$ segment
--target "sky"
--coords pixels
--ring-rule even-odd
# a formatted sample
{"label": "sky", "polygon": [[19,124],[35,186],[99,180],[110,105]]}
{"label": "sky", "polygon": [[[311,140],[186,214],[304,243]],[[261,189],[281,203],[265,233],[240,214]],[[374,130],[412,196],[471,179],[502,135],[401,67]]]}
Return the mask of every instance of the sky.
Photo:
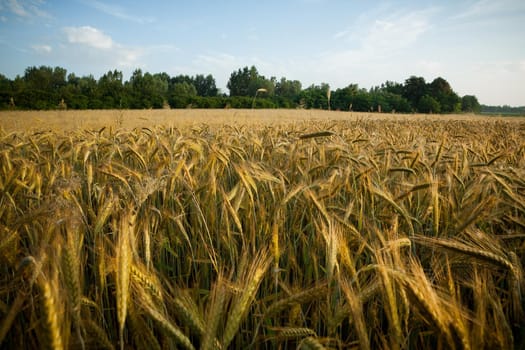
{"label": "sky", "polygon": [[303,87],[328,83],[332,90],[354,84],[367,89],[388,81],[403,82],[412,75],[424,77],[428,83],[437,77],[446,79],[459,96],[475,95],[481,104],[525,106],[525,0],[405,0],[397,1],[353,0],[193,0],[189,1],[31,0],[0,0],[0,73],[12,79],[32,66],[59,66],[79,76],[92,74],[97,79],[108,71],[116,69],[122,71],[126,80],[136,68],[152,73],[166,72],[171,76],[180,75],[212,74],[222,92],[228,93],[226,85],[231,73],[241,68],[254,65],[262,75],[301,81]]}

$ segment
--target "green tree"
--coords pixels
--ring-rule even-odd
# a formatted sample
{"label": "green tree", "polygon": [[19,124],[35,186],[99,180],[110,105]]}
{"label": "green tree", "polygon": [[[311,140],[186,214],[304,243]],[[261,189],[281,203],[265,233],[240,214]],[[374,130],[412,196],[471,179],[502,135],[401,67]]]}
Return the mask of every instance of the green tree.
{"label": "green tree", "polygon": [[184,108],[191,104],[191,99],[197,95],[197,91],[194,85],[185,81],[182,82],[176,83],[172,86],[172,88],[170,92],[169,103],[172,108]]}
{"label": "green tree", "polygon": [[62,97],[60,95],[61,90],[66,84],[66,77],[67,71],[59,67],[52,68],[47,66],[33,67],[26,68],[23,78],[23,84],[18,84],[18,89],[16,99],[22,107],[33,109],[49,109],[56,108]]}
{"label": "green tree", "polygon": [[250,93],[250,83],[258,78],[258,74],[257,70],[253,65],[251,68],[245,67],[242,70],[240,69],[231,73],[230,78],[227,84],[227,88],[228,88],[230,92],[230,96],[252,96],[255,94],[256,90]]}
{"label": "green tree", "polygon": [[445,79],[438,77],[429,84],[428,91],[433,98],[439,102],[440,108],[441,113],[450,113],[459,112],[461,108],[461,100],[457,94],[453,91],[449,83]]}
{"label": "green tree", "polygon": [[201,75],[196,75],[193,79],[193,84],[196,90],[198,96],[206,97],[210,97],[217,96],[219,91],[216,86],[216,82],[212,75],[208,74],[207,76]]}
{"label": "green tree", "polygon": [[351,84],[346,87],[341,89],[337,89],[332,95],[331,102],[334,109],[342,110],[361,111],[370,111],[371,108],[374,108],[374,103],[372,94],[366,91],[366,89],[359,89],[358,84]]}
{"label": "green tree", "polygon": [[249,68],[245,67],[231,73],[227,86],[230,92],[230,96],[248,96],[253,97],[259,89],[264,88],[268,96],[273,96],[275,89],[275,78],[268,79],[265,77],[259,74],[255,66]]}
{"label": "green tree", "polygon": [[466,95],[462,97],[461,102],[461,109],[463,112],[474,113],[479,113],[481,109],[481,107],[476,97],[477,96],[470,95]]}
{"label": "green tree", "polygon": [[302,88],[301,82],[297,80],[288,80],[283,76],[275,85],[275,95],[277,104],[281,107],[287,108],[296,107],[299,101]]}
{"label": "green tree", "polygon": [[422,97],[421,98],[418,105],[418,111],[421,113],[440,113],[441,111],[441,107],[439,103],[436,99],[431,96],[427,94]]}
{"label": "green tree", "polygon": [[66,86],[62,89],[61,94],[62,97],[66,102],[69,109],[84,109],[88,108],[88,98],[82,94],[80,87],[80,78],[75,75],[74,73],[70,73],[67,77],[67,81]]}
{"label": "green tree", "polygon": [[391,112],[407,113],[411,113],[412,108],[410,104],[407,99],[406,99],[400,95],[387,93],[388,97],[389,103],[392,109]]}
{"label": "green tree", "polygon": [[315,85],[313,84],[307,88],[302,91],[300,95],[300,103],[306,108],[311,109],[309,108],[318,109],[328,109],[328,99],[327,92],[329,88],[329,84],[323,83],[320,85]]}
{"label": "green tree", "polygon": [[358,93],[359,88],[357,84],[351,84],[346,87],[335,90],[331,97],[332,108],[338,110],[343,110],[345,111],[352,110],[353,106],[353,100],[354,96]]}
{"label": "green tree", "polygon": [[85,96],[87,100],[87,108],[92,109],[103,109],[103,104],[100,98],[97,81],[92,74],[87,76],[80,77],[79,83],[79,87],[81,95]]}
{"label": "green tree", "polygon": [[98,81],[98,95],[99,95],[104,108],[120,108],[124,107],[123,104],[124,85],[123,84],[123,75],[121,71],[113,70],[115,71],[109,71],[101,77]]}
{"label": "green tree", "polygon": [[357,111],[366,112],[364,111],[369,111],[373,108],[372,99],[369,93],[365,90],[360,90],[353,96],[352,101],[352,110]]}
{"label": "green tree", "polygon": [[382,85],[382,89],[389,93],[397,95],[402,96],[404,92],[404,88],[402,84],[395,82],[390,81],[386,81],[386,83]]}
{"label": "green tree", "polygon": [[168,89],[168,81],[164,80],[163,76],[155,76],[147,72],[143,74],[141,69],[137,69],[133,73],[128,84],[126,85],[130,94],[130,99],[129,106],[132,108],[162,108],[167,99]]}
{"label": "green tree", "polygon": [[12,87],[11,80],[2,74],[0,74],[0,109],[5,109],[9,108],[11,100],[12,97],[13,99],[13,92]]}
{"label": "green tree", "polygon": [[406,80],[403,88],[403,92],[402,96],[407,99],[414,109],[418,109],[420,99],[425,95],[428,94],[427,89],[427,85],[423,77],[412,76]]}

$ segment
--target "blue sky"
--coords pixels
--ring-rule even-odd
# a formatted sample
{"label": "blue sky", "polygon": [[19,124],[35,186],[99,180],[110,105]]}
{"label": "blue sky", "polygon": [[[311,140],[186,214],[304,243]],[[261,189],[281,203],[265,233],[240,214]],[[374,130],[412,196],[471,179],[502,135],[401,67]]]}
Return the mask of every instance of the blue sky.
{"label": "blue sky", "polygon": [[423,76],[429,82],[440,75],[447,80],[459,95],[474,94],[482,104],[525,106],[525,0],[415,1],[315,0],[133,1],[87,0],[53,1],[49,0],[0,0],[0,73],[12,78],[23,73],[28,66],[60,66],[80,76],[92,74],[97,78],[109,70],[123,70],[126,80],[136,67],[152,73],[165,72],[172,76],[180,74],[212,74],[223,92],[228,92],[226,84],[231,72],[245,66],[255,65],[263,76],[301,80],[303,87],[326,82],[334,89],[354,83],[367,89],[388,80],[402,82],[411,75]]}

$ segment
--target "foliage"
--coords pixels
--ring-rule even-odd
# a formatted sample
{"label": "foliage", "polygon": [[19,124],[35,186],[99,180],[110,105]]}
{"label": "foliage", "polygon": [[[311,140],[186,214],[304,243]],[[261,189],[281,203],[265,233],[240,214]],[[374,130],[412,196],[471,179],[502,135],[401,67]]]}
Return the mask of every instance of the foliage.
{"label": "foliage", "polygon": [[307,88],[301,91],[300,96],[300,104],[305,108],[312,109],[328,109],[328,101],[327,92],[329,89],[329,85],[325,83],[320,84],[322,85],[315,85],[313,84]]}
{"label": "foliage", "polygon": [[486,114],[493,114],[514,115],[525,115],[525,106],[517,107],[512,107],[507,105],[501,106],[493,106],[481,105],[480,108],[480,112]]}
{"label": "foliage", "polygon": [[204,97],[212,97],[217,96],[219,91],[216,85],[215,78],[210,74],[206,76],[202,75],[196,75],[193,79],[193,84],[196,90],[196,95]]}
{"label": "foliage", "polygon": [[461,110],[465,112],[474,113],[478,113],[481,111],[481,107],[476,97],[476,96],[471,95],[467,95],[462,97],[461,102]]}
{"label": "foliage", "polygon": [[393,113],[426,112],[440,113],[479,112],[480,107],[475,96],[468,95],[460,98],[445,79],[438,77],[428,84],[423,77],[410,76],[403,84],[389,81],[368,91],[353,84],[332,91],[326,82],[319,85],[313,84],[303,89],[300,81],[281,77],[280,81],[273,77],[268,78],[260,74],[255,66],[245,67],[232,72],[227,84],[229,96],[221,94],[212,75],[179,75],[171,77],[166,72],[151,74],[140,69],[135,70],[128,81],[124,81],[122,72],[117,70],[109,71],[96,80],[92,75],[78,77],[73,73],[68,74],[64,68],[40,66],[27,68],[24,75],[11,80],[0,74],[0,109],[12,108],[45,110],[60,108],[62,99],[69,109],[117,109],[128,108],[135,109],[172,107],[173,108],[222,108],[226,106],[234,108],[290,108],[327,109]]}
{"label": "foliage", "polygon": [[282,98],[292,100],[296,99],[300,94],[302,90],[302,85],[300,81],[296,80],[288,80],[283,76],[280,81],[276,82],[275,87],[275,95]]}
{"label": "foliage", "polygon": [[230,90],[230,96],[249,96],[254,97],[256,93],[259,89],[264,89],[269,96],[274,95],[275,85],[275,78],[268,79],[264,76],[260,75],[255,66],[251,66],[250,68],[246,67],[237,71],[232,72],[226,87]]}
{"label": "foliage", "polygon": [[430,95],[438,102],[439,106],[434,112],[434,113],[438,110],[444,113],[456,113],[460,112],[462,107],[460,98],[452,89],[449,84],[444,78],[438,77],[430,83],[429,88]]}
{"label": "foliage", "polygon": [[416,109],[419,104],[420,99],[424,96],[429,94],[428,89],[429,91],[428,85],[423,77],[412,76],[406,80],[404,85],[403,90],[402,96],[407,99],[413,108]]}
{"label": "foliage", "polygon": [[441,106],[439,102],[433,97],[429,95],[425,95],[419,99],[418,107],[418,111],[422,113],[440,113],[441,111]]}

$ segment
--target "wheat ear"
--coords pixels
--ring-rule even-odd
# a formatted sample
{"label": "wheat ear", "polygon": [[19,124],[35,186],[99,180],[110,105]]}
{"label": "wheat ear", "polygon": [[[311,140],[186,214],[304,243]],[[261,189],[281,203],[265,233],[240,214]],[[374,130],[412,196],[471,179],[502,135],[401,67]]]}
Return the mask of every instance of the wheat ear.
{"label": "wheat ear", "polygon": [[271,257],[265,249],[255,258],[247,273],[243,274],[245,283],[240,296],[235,301],[231,310],[227,321],[222,343],[223,348],[227,348],[235,336],[241,323],[241,322],[253,300],[260,284],[271,262]]}

